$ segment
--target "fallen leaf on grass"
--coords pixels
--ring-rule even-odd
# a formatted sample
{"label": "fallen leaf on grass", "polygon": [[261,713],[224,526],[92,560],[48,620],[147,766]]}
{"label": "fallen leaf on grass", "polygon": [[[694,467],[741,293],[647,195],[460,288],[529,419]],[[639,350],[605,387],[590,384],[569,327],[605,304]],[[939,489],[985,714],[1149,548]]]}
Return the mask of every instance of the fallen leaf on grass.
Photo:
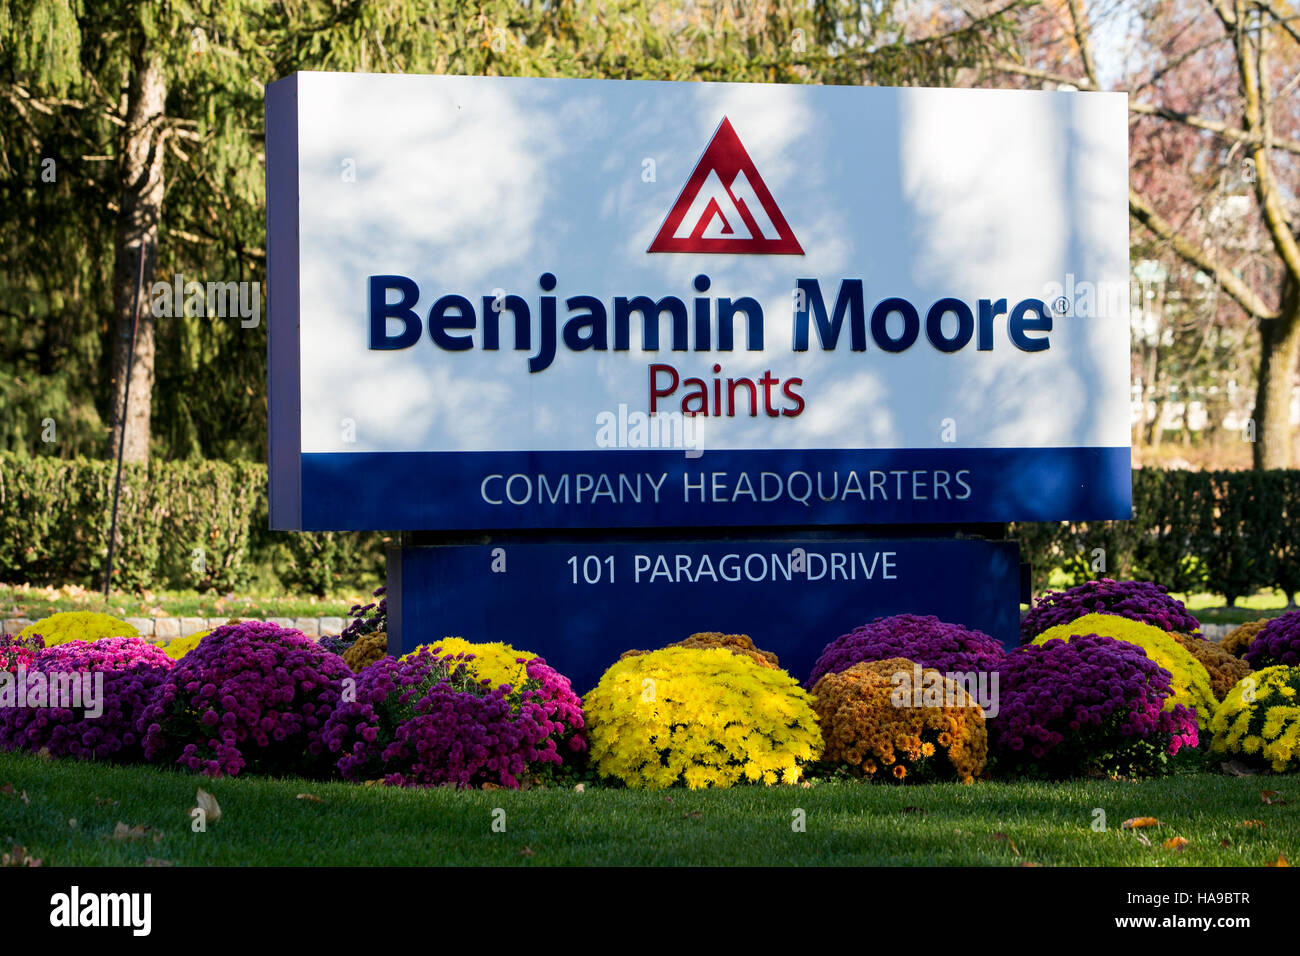
{"label": "fallen leaf on grass", "polygon": [[1015,855],[1020,856],[1019,851],[1014,842],[1004,833],[993,833],[993,840],[1006,841],[1010,848]]}
{"label": "fallen leaf on grass", "polygon": [[1181,851],[1185,849],[1189,842],[1185,837],[1177,836],[1165,841],[1162,845],[1166,849]]}
{"label": "fallen leaf on grass", "polygon": [[322,802],[322,798],[313,794],[307,793],[300,793],[296,795],[296,799],[301,800],[318,803]]}
{"label": "fallen leaf on grass", "polygon": [[1035,862],[1027,861],[1023,861],[1018,864],[1021,867],[1041,867],[1041,864]]}
{"label": "fallen leaf on grass", "polygon": [[580,783],[574,786],[574,793],[585,793],[585,784]]}
{"label": "fallen leaf on grass", "polygon": [[1290,865],[1283,854],[1279,853],[1278,859],[1274,863],[1265,864],[1269,867],[1290,867]]}
{"label": "fallen leaf on grass", "polygon": [[1264,822],[1259,820],[1251,819],[1243,822],[1241,826],[1245,828],[1264,828],[1267,824]]}
{"label": "fallen leaf on grass", "polygon": [[210,824],[218,822],[222,816],[222,812],[216,798],[211,794],[199,787],[196,791],[197,807],[203,811],[205,822]]}
{"label": "fallen leaf on grass", "polygon": [[42,867],[42,860],[31,856],[25,846],[21,846],[15,843],[8,852],[0,853],[0,867]]}
{"label": "fallen leaf on grass", "polygon": [[1275,790],[1263,790],[1261,793],[1261,798],[1266,805],[1277,805],[1279,806],[1286,805],[1290,802],[1285,799],[1280,799],[1280,793]]}
{"label": "fallen leaf on grass", "polygon": [[146,858],[143,865],[146,867],[171,867],[175,865],[172,861],[157,858],[147,857]]}
{"label": "fallen leaf on grass", "polygon": [[902,809],[902,813],[907,814],[911,814],[928,815],[929,811],[920,807],[912,806],[906,806]]}
{"label": "fallen leaf on grass", "polygon": [[682,813],[682,818],[684,819],[688,818],[697,820],[702,819],[702,812],[696,811],[691,811]]}
{"label": "fallen leaf on grass", "polygon": [[1156,817],[1138,817],[1127,820],[1122,823],[1121,829],[1132,829],[1159,826],[1160,822]]}
{"label": "fallen leaf on grass", "polygon": [[48,747],[44,746],[38,750],[36,756],[43,761],[48,761],[52,760],[52,755]]}
{"label": "fallen leaf on grass", "polygon": [[1232,845],[1229,840],[1225,838],[1225,839],[1221,840],[1220,846],[1223,848],[1228,848]]}
{"label": "fallen leaf on grass", "polygon": [[162,835],[153,831],[152,828],[142,825],[129,826],[120,820],[115,826],[113,832],[106,838],[118,842],[132,841],[149,838],[156,844],[161,841]]}
{"label": "fallen leaf on grass", "polygon": [[525,846],[519,850],[518,855],[524,857],[531,857],[535,855],[533,851],[529,847]]}
{"label": "fallen leaf on grass", "polygon": [[114,806],[118,805],[119,801],[106,798],[100,798],[96,797],[95,800],[96,805],[103,806]]}

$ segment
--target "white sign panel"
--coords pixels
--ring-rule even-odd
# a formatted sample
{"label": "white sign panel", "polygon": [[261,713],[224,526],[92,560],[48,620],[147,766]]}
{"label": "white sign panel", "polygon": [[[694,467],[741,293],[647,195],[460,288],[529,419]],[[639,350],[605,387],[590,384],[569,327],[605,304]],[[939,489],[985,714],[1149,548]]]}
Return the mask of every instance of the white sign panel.
{"label": "white sign panel", "polygon": [[1129,517],[1129,307],[1126,100],[1117,94],[301,73],[267,89],[271,358],[272,523],[279,527],[408,529],[855,524]]}

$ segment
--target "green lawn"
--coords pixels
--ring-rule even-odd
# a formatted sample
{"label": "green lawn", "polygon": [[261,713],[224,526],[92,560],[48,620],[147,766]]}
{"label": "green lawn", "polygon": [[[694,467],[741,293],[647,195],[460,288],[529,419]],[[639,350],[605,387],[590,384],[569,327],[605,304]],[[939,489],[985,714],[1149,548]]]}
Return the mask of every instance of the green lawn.
{"label": "green lawn", "polygon": [[74,586],[37,588],[22,585],[0,584],[0,609],[4,616],[19,616],[37,620],[60,611],[90,611],[107,613],[119,617],[151,617],[162,612],[171,617],[218,617],[223,616],[256,618],[279,617],[344,617],[354,604],[373,601],[369,590],[352,595],[336,595],[320,598],[312,596],[230,596],[183,591],[146,592],[142,594],[112,593],[106,602],[102,593]]}
{"label": "green lawn", "polygon": [[[1199,774],[1138,782],[992,783],[903,786],[824,782],[805,787],[742,787],[721,791],[636,792],[598,787],[513,791],[407,790],[249,777],[216,781],[147,767],[110,767],[0,753],[0,852],[20,844],[46,865],[142,865],[148,860],[185,865],[657,864],[1140,865],[1264,865],[1285,857],[1300,860],[1300,779]],[[189,813],[200,785],[217,797],[223,816],[203,833],[192,832]],[[1156,816],[1162,825],[1141,830],[1120,829],[1126,818]],[[1090,828],[1097,807],[1105,811],[1108,830],[1096,833]],[[807,832],[794,832],[795,810],[804,811]],[[1189,841],[1183,850],[1167,849],[1163,843],[1177,836]],[[116,839],[112,836],[119,822],[129,829],[146,828]],[[1280,792],[1269,805],[1260,797],[1263,790]],[[493,818],[504,821],[505,832],[493,832]]]}

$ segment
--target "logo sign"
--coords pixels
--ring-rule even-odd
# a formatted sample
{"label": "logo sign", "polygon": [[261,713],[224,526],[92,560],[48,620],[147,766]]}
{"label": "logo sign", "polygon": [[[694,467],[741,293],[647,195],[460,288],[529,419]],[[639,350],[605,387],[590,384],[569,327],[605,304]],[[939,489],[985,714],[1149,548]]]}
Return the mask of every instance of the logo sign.
{"label": "logo sign", "polygon": [[298,73],[267,87],[270,477],[272,526],[290,530],[468,530],[828,526],[1124,518],[1130,513],[1127,132],[1124,95],[1031,92]]}
{"label": "logo sign", "polygon": [[724,118],[648,250],[652,253],[661,252],[737,254],[745,253],[802,255],[803,251],[763,180],[728,120]]}

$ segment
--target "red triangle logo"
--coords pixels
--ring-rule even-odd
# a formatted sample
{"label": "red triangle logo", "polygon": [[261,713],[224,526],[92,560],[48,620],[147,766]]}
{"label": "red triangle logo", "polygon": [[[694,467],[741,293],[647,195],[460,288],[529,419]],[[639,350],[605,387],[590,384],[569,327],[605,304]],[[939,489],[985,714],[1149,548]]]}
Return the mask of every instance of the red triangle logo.
{"label": "red triangle logo", "polygon": [[649,248],[648,253],[695,253],[804,255],[803,250],[729,121],[724,117]]}

